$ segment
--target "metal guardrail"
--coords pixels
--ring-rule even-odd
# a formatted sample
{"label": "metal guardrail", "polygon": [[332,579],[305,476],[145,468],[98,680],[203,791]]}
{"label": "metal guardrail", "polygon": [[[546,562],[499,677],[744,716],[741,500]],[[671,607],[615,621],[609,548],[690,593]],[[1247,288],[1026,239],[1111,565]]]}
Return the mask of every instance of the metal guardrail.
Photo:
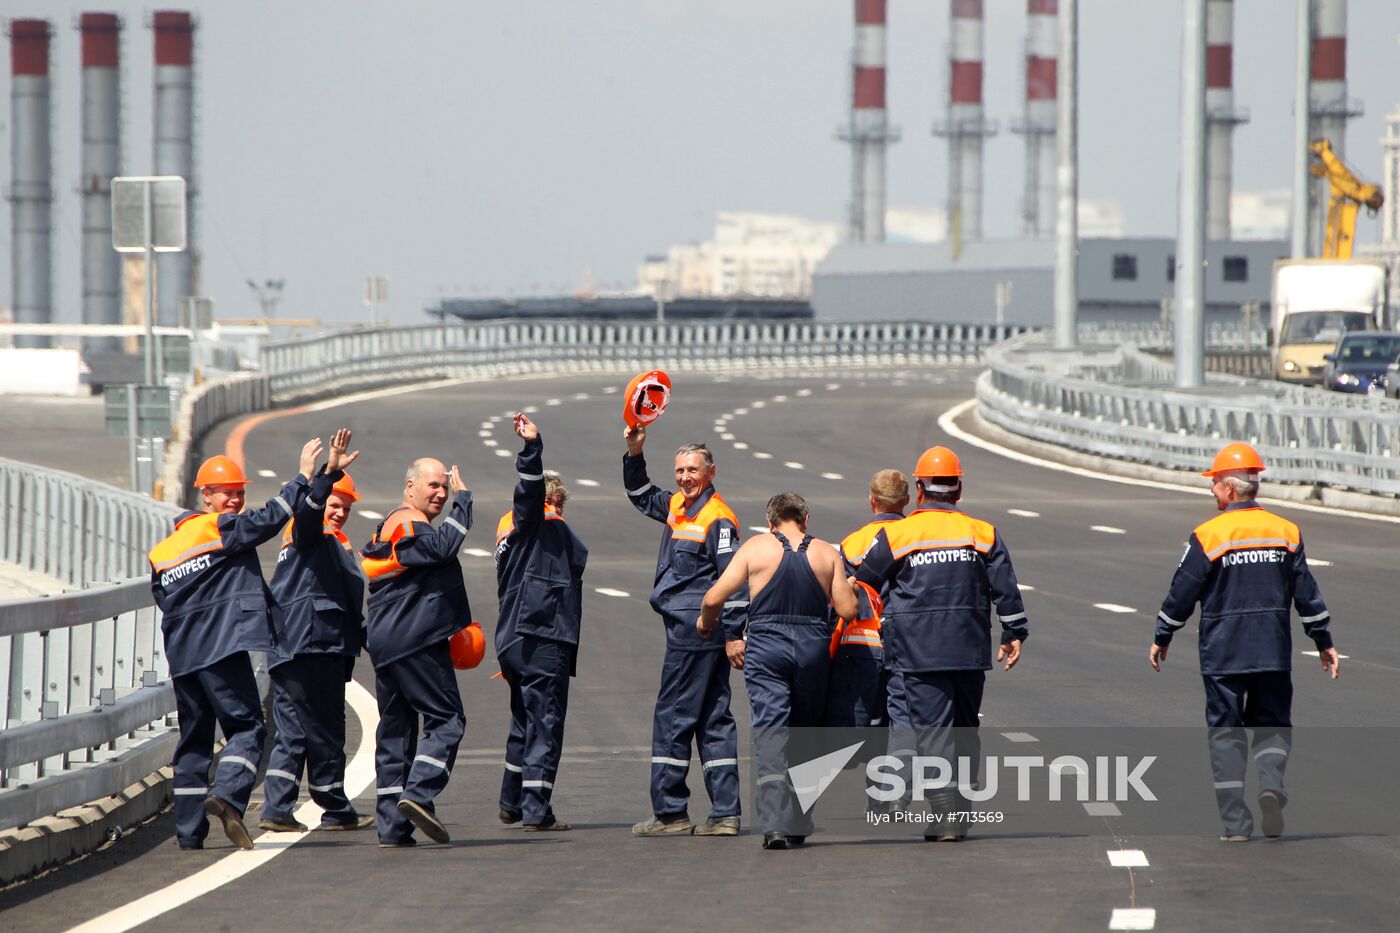
{"label": "metal guardrail", "polygon": [[1132,347],[1083,347],[1070,351],[1053,351],[1038,335],[1026,335],[997,346],[986,353],[988,368],[977,380],[978,411],[987,420],[1019,435],[1094,454],[1170,468],[1199,471],[1226,440],[1244,440],[1257,446],[1268,463],[1270,481],[1349,488],[1363,492],[1400,496],[1400,405],[1388,400],[1331,393],[1214,374],[1203,391],[1177,390],[1171,384],[1171,366]]}
{"label": "metal guardrail", "polygon": [[168,760],[173,735],[166,720],[175,711],[158,619],[145,573],[145,550],[168,531],[175,508],[71,474],[0,459],[0,511],[7,519],[0,541],[0,560],[80,586],[93,587],[51,596],[0,602],[0,830],[116,792]]}

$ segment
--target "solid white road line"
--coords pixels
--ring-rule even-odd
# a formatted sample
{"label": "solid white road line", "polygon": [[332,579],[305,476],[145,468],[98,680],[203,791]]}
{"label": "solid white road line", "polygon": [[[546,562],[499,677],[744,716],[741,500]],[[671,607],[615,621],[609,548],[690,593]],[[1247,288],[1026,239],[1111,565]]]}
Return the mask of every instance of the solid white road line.
{"label": "solid white road line", "polygon": [[1108,603],[1096,603],[1093,607],[1113,613],[1125,614],[1130,613],[1136,613],[1136,609],[1118,604]]}
{"label": "solid white road line", "polygon": [[257,475],[264,478],[276,478],[277,475],[276,471],[265,469],[261,469],[257,471]]}
{"label": "solid white road line", "polygon": [[842,473],[834,472],[823,472],[820,477],[831,480],[844,480],[845,478]]}
{"label": "solid white road line", "polygon": [[1108,850],[1106,854],[1112,867],[1123,867],[1128,868],[1149,867],[1148,860],[1143,850]]}
{"label": "solid white road line", "polygon": [[[973,397],[947,410],[938,420],[939,427],[947,433],[966,443],[1009,459],[1055,471],[1108,482],[1199,495],[1212,495],[1209,489],[1178,484],[1113,475],[1051,461],[1018,451],[976,436],[958,426],[956,420],[976,405],[977,400]],[[1266,506],[1312,512],[1343,517],[1395,524],[1400,524],[1400,516],[1382,515],[1295,501],[1259,497],[1258,501]]]}
{"label": "solid white road line", "polygon": [[[265,832],[256,839],[254,850],[238,850],[198,872],[70,929],[69,933],[120,933],[145,923],[241,877],[266,863],[305,838],[309,833],[291,832]],[[375,736],[379,719],[376,700],[364,687],[352,680],[346,685],[346,700],[360,723],[360,742],[345,772],[345,791],[351,799],[360,795],[374,781],[374,756]],[[310,826],[319,825],[322,812],[320,807],[309,801],[296,808],[294,818]]]}
{"label": "solid white road line", "polygon": [[1035,511],[1016,508],[1007,509],[1008,514],[1023,517],[1033,518],[1040,517],[1040,513]]}
{"label": "solid white road line", "polygon": [[1091,530],[1107,534],[1112,534],[1116,535],[1121,534],[1126,534],[1126,530],[1114,526],[1100,525],[1092,525]]}
{"label": "solid white road line", "polygon": [[469,556],[481,558],[482,557],[492,557],[492,552],[479,548],[473,547],[471,548],[464,548],[462,552],[463,553]]}
{"label": "solid white road line", "polygon": [[377,521],[381,520],[385,517],[384,514],[368,509],[360,509],[357,514],[364,518]]}
{"label": "solid white road line", "polygon": [[594,589],[598,594],[617,598],[627,598],[631,595],[626,591],[604,587]]}
{"label": "solid white road line", "polygon": [[1108,928],[1112,930],[1127,930],[1138,931],[1155,929],[1156,913],[1155,909],[1149,908],[1115,908],[1112,913]]}
{"label": "solid white road line", "polygon": [[796,470],[804,470],[805,467],[802,463],[794,461],[787,461],[783,464],[788,468]]}
{"label": "solid white road line", "polygon": [[599,482],[589,479],[580,478],[575,480],[578,485],[586,487],[599,487]]}

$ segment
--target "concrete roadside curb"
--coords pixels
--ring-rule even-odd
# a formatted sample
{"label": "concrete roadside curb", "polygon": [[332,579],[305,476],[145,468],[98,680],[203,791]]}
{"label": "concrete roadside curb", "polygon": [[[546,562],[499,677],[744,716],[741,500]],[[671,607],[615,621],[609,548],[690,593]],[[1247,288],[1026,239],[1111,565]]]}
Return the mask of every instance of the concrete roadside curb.
{"label": "concrete roadside curb", "polygon": [[0,831],[0,886],[27,878],[37,872],[100,849],[106,842],[120,837],[126,830],[161,811],[172,799],[173,772],[171,766],[165,766],[126,788],[120,793],[32,821],[24,827]]}

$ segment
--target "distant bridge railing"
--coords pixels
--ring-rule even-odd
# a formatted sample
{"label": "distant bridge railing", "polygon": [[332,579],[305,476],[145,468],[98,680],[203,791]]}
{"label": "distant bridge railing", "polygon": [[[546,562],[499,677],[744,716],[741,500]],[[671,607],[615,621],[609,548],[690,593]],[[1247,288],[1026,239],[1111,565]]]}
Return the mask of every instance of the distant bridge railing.
{"label": "distant bridge railing", "polygon": [[0,830],[22,825],[32,819],[116,793],[170,761],[174,702],[159,623],[146,574],[146,550],[167,533],[175,508],[71,474],[0,459],[0,511],[6,522],[0,541],[0,560],[81,588],[60,595],[0,601]]}
{"label": "distant bridge railing", "polygon": [[1173,387],[1171,364],[1129,346],[1082,346],[1074,350],[1054,351],[1040,335],[1025,335],[990,349],[976,389],[981,417],[1016,434],[1079,451],[1168,468],[1199,471],[1226,440],[1244,440],[1257,446],[1268,464],[1270,481],[1335,487],[1394,496],[1400,491],[1400,406],[1388,400],[1333,393],[1212,374],[1205,390],[1180,390]]}

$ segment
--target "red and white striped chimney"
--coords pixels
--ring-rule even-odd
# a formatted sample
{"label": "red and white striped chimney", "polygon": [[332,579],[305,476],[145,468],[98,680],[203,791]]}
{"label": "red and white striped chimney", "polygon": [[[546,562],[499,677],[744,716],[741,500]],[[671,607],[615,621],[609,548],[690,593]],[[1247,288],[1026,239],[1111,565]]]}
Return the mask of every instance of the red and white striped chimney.
{"label": "red and white striped chimney", "polygon": [[[51,182],[52,160],[49,56],[51,29],[49,21],[34,19],[12,19],[9,24],[12,69],[11,114],[12,290],[12,310],[14,323],[45,324],[52,323]],[[17,347],[48,347],[48,337],[17,337],[14,342]]]}
{"label": "red and white striped chimney", "polygon": [[1025,109],[1021,122],[1012,129],[1025,137],[1025,173],[1021,212],[1021,234],[1031,237],[1048,236],[1055,230],[1055,191],[1058,42],[1058,0],[1028,0],[1025,63]]}
{"label": "red and white striped chimney", "polygon": [[984,0],[951,0],[949,101],[947,120],[942,124],[935,124],[934,135],[949,138],[949,177],[948,220],[950,237],[956,229],[965,239],[979,239],[982,234],[982,211],[983,137],[994,134],[995,129],[986,121],[983,103]]}
{"label": "red and white striped chimney", "polygon": [[[112,247],[110,179],[121,174],[119,41],[121,25],[118,15],[107,13],[82,13],[79,23],[82,49],[81,116],[81,193],[83,226],[82,253],[83,324],[121,324],[121,257]],[[85,342],[89,348],[115,349],[119,342],[116,338],[93,338]]]}
{"label": "red and white striped chimney", "polygon": [[195,21],[188,11],[156,11],[151,19],[154,36],[154,174],[182,176],[186,181],[187,249],[183,252],[157,253],[157,324],[168,326],[178,326],[180,299],[196,294],[195,272],[197,251],[196,227],[197,182],[194,172],[193,120],[194,104],[193,52]]}
{"label": "red and white striped chimney", "polygon": [[855,0],[855,40],[853,56],[852,106],[849,126],[838,133],[839,137],[849,142],[852,150],[852,177],[850,225],[851,240],[859,242],[883,242],[886,199],[886,144],[898,140],[898,131],[889,125],[886,104],[886,26],[887,0]]}
{"label": "red and white striped chimney", "polygon": [[1247,113],[1235,108],[1232,78],[1233,66],[1233,0],[1208,0],[1206,12],[1206,112],[1207,178],[1206,237],[1210,240],[1228,240],[1231,235],[1231,217],[1233,134],[1236,125],[1248,121]]}
{"label": "red and white striped chimney", "polygon": [[[1311,130],[1310,140],[1327,138],[1338,157],[1344,156],[1346,125],[1348,118],[1362,114],[1359,101],[1349,101],[1347,96],[1346,63],[1347,0],[1312,0],[1312,29],[1309,96]],[[1315,254],[1320,246],[1325,230],[1328,194],[1328,184],[1325,178],[1314,181],[1309,204],[1310,249]]]}

